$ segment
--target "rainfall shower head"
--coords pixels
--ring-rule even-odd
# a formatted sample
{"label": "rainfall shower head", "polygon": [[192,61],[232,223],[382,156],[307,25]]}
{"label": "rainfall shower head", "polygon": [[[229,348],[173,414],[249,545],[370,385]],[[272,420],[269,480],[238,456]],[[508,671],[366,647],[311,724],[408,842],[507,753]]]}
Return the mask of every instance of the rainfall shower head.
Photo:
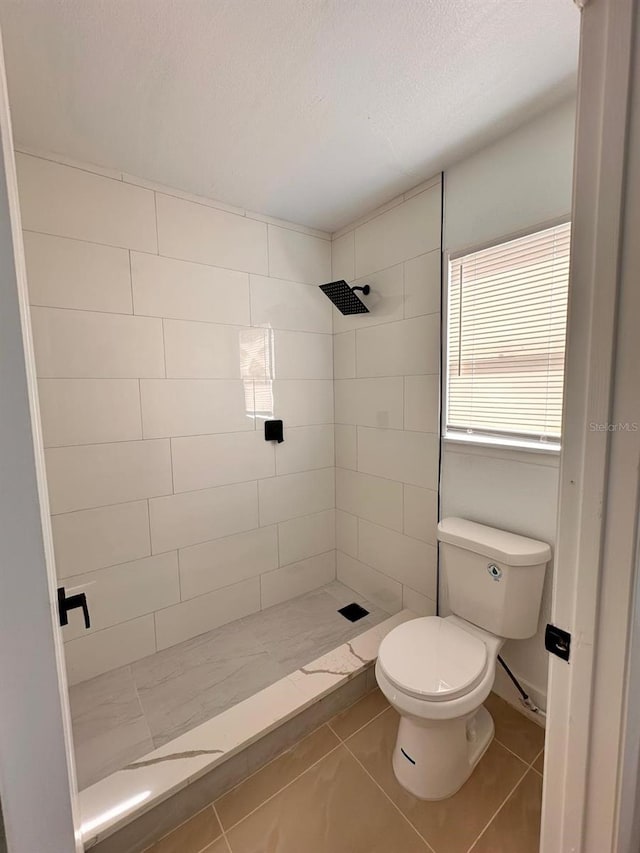
{"label": "rainfall shower head", "polygon": [[324,292],[343,315],[348,315],[365,313],[369,313],[369,309],[353,291],[361,291],[364,295],[368,295],[370,291],[370,286],[366,285],[363,287],[350,287],[345,280],[340,280],[322,285],[319,285],[320,289]]}

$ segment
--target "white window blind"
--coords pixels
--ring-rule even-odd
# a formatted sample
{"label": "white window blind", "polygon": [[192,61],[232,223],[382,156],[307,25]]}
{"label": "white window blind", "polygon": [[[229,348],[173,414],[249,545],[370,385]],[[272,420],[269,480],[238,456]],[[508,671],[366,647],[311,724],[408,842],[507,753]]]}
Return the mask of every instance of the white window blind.
{"label": "white window blind", "polygon": [[569,268],[570,227],[567,223],[457,258],[449,263],[448,364],[446,434],[452,437],[478,437],[515,442],[537,442],[560,446]]}

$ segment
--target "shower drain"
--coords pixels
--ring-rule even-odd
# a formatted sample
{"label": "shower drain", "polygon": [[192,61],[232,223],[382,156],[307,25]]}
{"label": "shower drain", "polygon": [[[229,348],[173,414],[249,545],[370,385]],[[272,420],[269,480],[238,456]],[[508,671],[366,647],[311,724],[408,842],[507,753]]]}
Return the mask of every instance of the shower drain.
{"label": "shower drain", "polygon": [[355,622],[363,618],[369,614],[369,611],[368,611],[357,603],[351,603],[337,610],[338,614],[339,613],[348,620],[352,622]]}

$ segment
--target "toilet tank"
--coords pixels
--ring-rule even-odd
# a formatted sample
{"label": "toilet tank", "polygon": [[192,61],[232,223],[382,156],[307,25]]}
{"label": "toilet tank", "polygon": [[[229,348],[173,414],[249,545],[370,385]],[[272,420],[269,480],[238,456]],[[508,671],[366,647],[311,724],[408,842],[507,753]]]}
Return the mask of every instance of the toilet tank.
{"label": "toilet tank", "polygon": [[445,518],[438,524],[438,538],[440,545],[440,566],[446,586],[449,606],[453,613],[499,637],[517,639],[529,638],[536,633],[542,595],[546,566],[551,557],[551,547],[546,543],[460,518]]}

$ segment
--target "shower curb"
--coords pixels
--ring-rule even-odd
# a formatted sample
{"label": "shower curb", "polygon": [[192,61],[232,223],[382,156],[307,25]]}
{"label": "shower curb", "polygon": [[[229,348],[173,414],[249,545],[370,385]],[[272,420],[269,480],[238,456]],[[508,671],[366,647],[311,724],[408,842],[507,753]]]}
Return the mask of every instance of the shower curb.
{"label": "shower curb", "polygon": [[85,849],[100,853],[138,853],[295,743],[302,737],[357,700],[375,686],[373,667],[380,642],[393,627],[416,616],[411,610],[403,610],[224,712],[80,792],[81,829]]}

